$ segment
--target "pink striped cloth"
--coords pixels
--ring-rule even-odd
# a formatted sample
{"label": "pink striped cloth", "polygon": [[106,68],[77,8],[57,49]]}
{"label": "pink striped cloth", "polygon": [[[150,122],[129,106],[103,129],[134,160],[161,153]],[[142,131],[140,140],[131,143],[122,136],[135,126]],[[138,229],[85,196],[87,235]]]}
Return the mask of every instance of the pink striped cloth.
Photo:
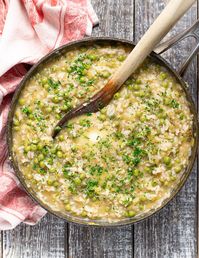
{"label": "pink striped cloth", "polygon": [[27,71],[24,63],[33,64],[50,51],[57,47],[70,41],[82,38],[85,35],[90,35],[92,31],[92,27],[98,23],[98,19],[91,5],[90,0],[0,0],[0,230],[11,229],[15,227],[22,222],[32,225],[36,223],[45,215],[46,211],[42,208],[33,202],[21,188],[12,168],[9,163],[7,149],[5,134],[7,118],[12,93],[15,89]]}

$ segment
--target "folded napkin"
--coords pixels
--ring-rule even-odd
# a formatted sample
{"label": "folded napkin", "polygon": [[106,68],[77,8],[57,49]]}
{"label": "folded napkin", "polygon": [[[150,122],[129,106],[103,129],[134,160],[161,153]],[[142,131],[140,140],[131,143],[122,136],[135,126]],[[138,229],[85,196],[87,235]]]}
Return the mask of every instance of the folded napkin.
{"label": "folded napkin", "polygon": [[82,38],[85,35],[90,35],[92,31],[92,27],[98,23],[98,19],[91,5],[90,0],[0,0],[0,230],[11,229],[15,227],[22,222],[33,225],[37,222],[45,215],[46,211],[32,201],[22,189],[9,163],[7,149],[5,132],[8,112],[12,94],[27,71],[25,63],[33,64],[50,51],[70,41]]}

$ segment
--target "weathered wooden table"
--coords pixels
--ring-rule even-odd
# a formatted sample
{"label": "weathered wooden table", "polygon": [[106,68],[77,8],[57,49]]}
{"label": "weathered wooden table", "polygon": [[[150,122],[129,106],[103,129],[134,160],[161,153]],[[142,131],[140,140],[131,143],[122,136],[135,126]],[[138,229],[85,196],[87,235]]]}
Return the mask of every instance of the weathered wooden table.
{"label": "weathered wooden table", "polygon": [[[130,257],[141,258],[197,258],[198,248],[198,188],[197,163],[196,163],[190,177],[181,191],[173,201],[165,208],[151,218],[132,226],[110,229],[94,228],[90,228],[69,224],[51,215],[44,217],[39,224],[33,227],[24,225],[20,225],[16,229],[1,233],[0,257],[9,258],[54,258],[71,257],[100,258],[105,257],[116,258]],[[165,0],[93,0],[92,2],[100,20],[100,26],[94,29],[93,35],[106,35],[129,39],[136,42],[143,34],[154,19],[161,11],[165,4]],[[187,40],[182,43],[171,50],[164,56],[177,68],[182,61],[190,52],[194,45],[194,41]],[[198,102],[197,87],[199,77],[197,73],[199,69],[196,58],[190,66],[186,74],[185,78],[189,83],[192,94],[197,106]],[[170,35],[189,27],[197,18],[199,9],[196,3],[174,28]]]}

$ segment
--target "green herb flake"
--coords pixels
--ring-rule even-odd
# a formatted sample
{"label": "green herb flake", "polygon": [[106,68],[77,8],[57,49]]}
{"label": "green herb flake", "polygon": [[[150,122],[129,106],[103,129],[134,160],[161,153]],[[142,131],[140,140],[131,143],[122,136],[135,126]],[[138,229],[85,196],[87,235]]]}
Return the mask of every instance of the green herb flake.
{"label": "green herb flake", "polygon": [[171,107],[174,108],[179,108],[179,103],[175,100],[173,99],[170,104]]}

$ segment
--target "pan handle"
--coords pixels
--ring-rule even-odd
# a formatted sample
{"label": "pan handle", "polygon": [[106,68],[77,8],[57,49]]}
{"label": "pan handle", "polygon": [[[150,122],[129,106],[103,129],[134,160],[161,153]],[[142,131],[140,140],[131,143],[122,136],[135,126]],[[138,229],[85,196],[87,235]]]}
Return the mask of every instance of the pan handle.
{"label": "pan handle", "polygon": [[192,60],[195,55],[199,52],[199,18],[191,27],[178,34],[170,39],[158,45],[154,50],[157,54],[161,54],[163,53],[171,47],[182,40],[189,37],[192,37],[196,39],[196,47],[194,48],[189,56],[182,65],[179,70],[179,74],[182,76],[183,76],[188,66]]}

